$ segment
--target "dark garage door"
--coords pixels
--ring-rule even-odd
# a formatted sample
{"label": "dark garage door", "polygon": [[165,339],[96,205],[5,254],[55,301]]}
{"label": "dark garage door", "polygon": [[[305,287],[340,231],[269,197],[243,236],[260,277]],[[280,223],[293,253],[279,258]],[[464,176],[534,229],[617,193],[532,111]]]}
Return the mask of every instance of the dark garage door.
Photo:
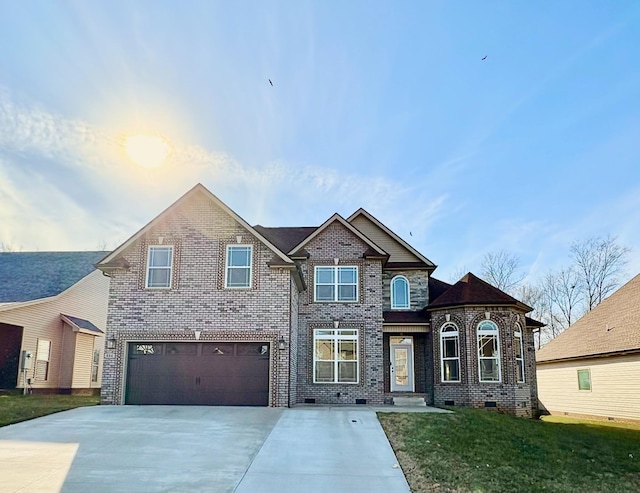
{"label": "dark garage door", "polygon": [[127,379],[125,404],[165,405],[218,405],[241,406],[268,406],[269,372],[269,343],[154,343],[142,342],[129,344]]}

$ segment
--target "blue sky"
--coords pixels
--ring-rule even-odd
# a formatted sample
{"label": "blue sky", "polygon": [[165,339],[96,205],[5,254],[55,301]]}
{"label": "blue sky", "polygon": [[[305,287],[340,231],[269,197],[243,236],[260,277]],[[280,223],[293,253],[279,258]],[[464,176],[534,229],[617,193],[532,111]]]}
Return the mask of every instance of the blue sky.
{"label": "blue sky", "polygon": [[[435,275],[445,280],[463,269],[478,271],[484,253],[503,249],[518,255],[531,279],[567,263],[570,243],[594,235],[613,235],[631,249],[629,275],[640,272],[640,4],[634,1],[494,2],[285,2],[51,1],[0,2],[0,242],[27,251],[114,248],[199,181],[251,223],[268,226],[319,225],[335,211],[346,217],[362,206],[440,266]],[[125,137],[141,133],[162,134],[173,150],[165,165],[149,171],[132,163],[122,150]]]}

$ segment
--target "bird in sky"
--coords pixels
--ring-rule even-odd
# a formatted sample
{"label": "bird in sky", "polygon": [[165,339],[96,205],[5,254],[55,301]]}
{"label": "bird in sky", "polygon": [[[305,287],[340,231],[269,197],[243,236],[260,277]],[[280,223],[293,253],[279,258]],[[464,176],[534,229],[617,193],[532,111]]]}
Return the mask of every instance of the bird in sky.
{"label": "bird in sky", "polygon": [[486,55],[480,60],[484,60],[483,61],[487,59],[487,55]]}
{"label": "bird in sky", "polygon": [[271,86],[273,86],[273,84],[271,80],[272,79],[268,79]]}

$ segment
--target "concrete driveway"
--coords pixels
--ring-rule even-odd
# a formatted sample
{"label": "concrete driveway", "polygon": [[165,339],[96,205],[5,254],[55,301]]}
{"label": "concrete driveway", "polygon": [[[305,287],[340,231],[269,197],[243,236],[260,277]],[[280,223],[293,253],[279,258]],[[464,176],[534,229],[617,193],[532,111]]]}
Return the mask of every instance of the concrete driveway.
{"label": "concrete driveway", "polygon": [[5,427],[0,429],[0,492],[106,492],[304,492],[410,492],[407,483],[373,410],[368,408],[345,408],[315,407],[287,409],[232,407],[142,406],[99,406],[72,410]]}

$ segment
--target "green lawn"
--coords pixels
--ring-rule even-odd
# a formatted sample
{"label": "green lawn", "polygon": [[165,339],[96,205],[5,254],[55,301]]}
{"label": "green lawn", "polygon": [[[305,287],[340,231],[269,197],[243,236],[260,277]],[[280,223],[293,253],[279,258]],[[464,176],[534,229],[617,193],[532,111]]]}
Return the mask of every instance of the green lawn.
{"label": "green lawn", "polygon": [[99,397],[95,396],[50,395],[0,395],[0,427],[57,412],[84,406],[98,405],[99,401]]}
{"label": "green lawn", "polygon": [[540,421],[517,418],[488,411],[465,408],[455,408],[455,414],[391,413],[379,413],[379,419],[390,440],[413,492],[432,491],[512,492],[541,491],[564,492],[605,492],[640,491],[640,430],[617,423],[610,427],[607,423],[573,420]]}

